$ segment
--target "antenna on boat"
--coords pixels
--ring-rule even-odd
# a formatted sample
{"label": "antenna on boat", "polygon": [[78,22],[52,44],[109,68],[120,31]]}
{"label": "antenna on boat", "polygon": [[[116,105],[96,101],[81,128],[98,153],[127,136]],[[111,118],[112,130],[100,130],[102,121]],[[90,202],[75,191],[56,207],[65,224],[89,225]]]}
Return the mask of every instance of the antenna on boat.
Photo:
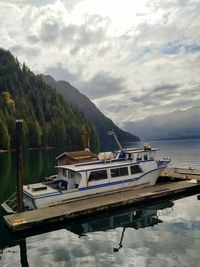
{"label": "antenna on boat", "polygon": [[124,150],[123,149],[118,139],[116,134],[115,133],[113,129],[110,131],[108,131],[108,135],[113,135],[113,136],[115,139],[120,149],[120,150]]}

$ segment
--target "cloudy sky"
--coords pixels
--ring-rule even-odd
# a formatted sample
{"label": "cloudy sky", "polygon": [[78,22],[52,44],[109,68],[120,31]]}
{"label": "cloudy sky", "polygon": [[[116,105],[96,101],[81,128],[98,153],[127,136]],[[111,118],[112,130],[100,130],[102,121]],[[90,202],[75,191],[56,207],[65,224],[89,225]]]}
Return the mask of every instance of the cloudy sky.
{"label": "cloudy sky", "polygon": [[178,109],[185,109],[199,105],[200,101],[200,0],[109,0],[26,0],[0,0],[0,39],[1,47],[8,49],[22,62],[26,63],[35,73],[44,73],[52,75],[56,80],[66,80],[90,98],[104,114],[114,120],[114,122],[123,127],[125,122],[137,120],[153,114],[166,113]]}

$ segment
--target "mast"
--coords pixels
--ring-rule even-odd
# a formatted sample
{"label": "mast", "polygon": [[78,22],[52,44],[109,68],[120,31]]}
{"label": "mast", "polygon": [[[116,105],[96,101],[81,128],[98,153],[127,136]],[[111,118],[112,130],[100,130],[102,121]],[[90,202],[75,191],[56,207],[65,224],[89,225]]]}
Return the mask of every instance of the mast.
{"label": "mast", "polygon": [[116,134],[115,133],[113,129],[110,131],[108,131],[108,135],[113,135],[113,136],[115,139],[120,149],[120,150],[124,150],[123,149],[118,139]]}
{"label": "mast", "polygon": [[124,246],[122,244],[124,236],[125,230],[127,228],[123,227],[123,229],[121,237],[118,248],[113,248],[113,252],[117,252]]}

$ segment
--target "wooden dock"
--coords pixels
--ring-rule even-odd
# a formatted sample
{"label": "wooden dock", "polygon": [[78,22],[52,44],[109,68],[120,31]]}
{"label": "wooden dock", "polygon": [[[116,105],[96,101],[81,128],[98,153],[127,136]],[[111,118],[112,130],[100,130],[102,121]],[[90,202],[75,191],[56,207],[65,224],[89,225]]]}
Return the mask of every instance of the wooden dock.
{"label": "wooden dock", "polygon": [[171,177],[173,179],[185,180],[187,179],[191,180],[194,179],[198,181],[200,181],[200,169],[192,167],[169,167],[165,169],[164,169],[161,174],[160,177]]}
{"label": "wooden dock", "polygon": [[173,182],[155,185],[151,187],[142,188],[138,189],[133,189],[123,190],[119,192],[106,195],[93,197],[52,207],[23,212],[4,216],[4,219],[9,228],[14,232],[25,230],[38,227],[50,223],[54,223],[60,221],[68,220],[77,217],[85,216],[91,214],[97,213],[123,206],[132,204],[141,203],[147,202],[148,203],[157,199],[160,199],[186,192],[196,190],[200,191],[200,183],[188,181],[180,181],[178,182]]}

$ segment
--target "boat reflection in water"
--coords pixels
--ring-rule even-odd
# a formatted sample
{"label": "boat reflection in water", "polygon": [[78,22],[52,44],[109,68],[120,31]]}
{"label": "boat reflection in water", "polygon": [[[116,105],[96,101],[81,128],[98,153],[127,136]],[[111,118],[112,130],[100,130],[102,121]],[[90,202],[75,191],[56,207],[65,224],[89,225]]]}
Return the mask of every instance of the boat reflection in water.
{"label": "boat reflection in water", "polygon": [[18,245],[20,246],[20,254],[21,262],[22,266],[27,266],[28,262],[27,255],[26,238],[32,236],[38,235],[44,233],[61,229],[65,229],[72,232],[80,237],[84,236],[91,232],[106,231],[120,227],[123,227],[121,239],[117,248],[114,248],[113,251],[116,252],[122,247],[122,243],[124,234],[126,228],[141,229],[139,228],[151,227],[163,222],[159,219],[159,215],[165,214],[171,212],[174,204],[172,200],[165,200],[164,202],[156,203],[149,205],[151,206],[130,207],[111,212],[89,217],[75,221],[67,222],[49,226],[42,229],[20,233],[13,234],[13,233],[9,231],[2,221],[0,223],[0,232],[1,236],[0,243],[0,266],[1,264],[1,257],[5,249]]}
{"label": "boat reflection in water", "polygon": [[151,227],[158,224],[163,222],[159,217],[159,215],[163,215],[171,212],[174,205],[173,201],[168,200],[168,201],[156,203],[146,207],[145,206],[138,208],[129,208],[123,209],[118,212],[114,212],[112,213],[99,215],[98,217],[88,220],[82,221],[82,223],[78,222],[71,224],[67,224],[66,227],[67,229],[80,237],[85,235],[91,232],[106,231],[120,227],[123,227],[121,238],[118,247],[112,250],[117,253],[122,246],[123,238],[125,233],[125,229],[128,228],[138,229],[147,227]]}
{"label": "boat reflection in water", "polygon": [[162,220],[159,219],[159,211],[164,210],[167,212],[172,211],[172,209],[169,210],[168,208],[172,208],[174,204],[171,200],[163,202],[157,203],[150,206],[145,207],[145,206],[138,208],[132,208],[120,209],[120,211],[106,214],[102,214],[97,217],[88,219],[80,223],[80,221],[76,222],[72,224],[66,224],[67,231],[68,230],[80,236],[80,237],[90,232],[107,231],[119,227],[132,228],[136,229],[148,227],[153,226],[159,223],[162,223]]}

